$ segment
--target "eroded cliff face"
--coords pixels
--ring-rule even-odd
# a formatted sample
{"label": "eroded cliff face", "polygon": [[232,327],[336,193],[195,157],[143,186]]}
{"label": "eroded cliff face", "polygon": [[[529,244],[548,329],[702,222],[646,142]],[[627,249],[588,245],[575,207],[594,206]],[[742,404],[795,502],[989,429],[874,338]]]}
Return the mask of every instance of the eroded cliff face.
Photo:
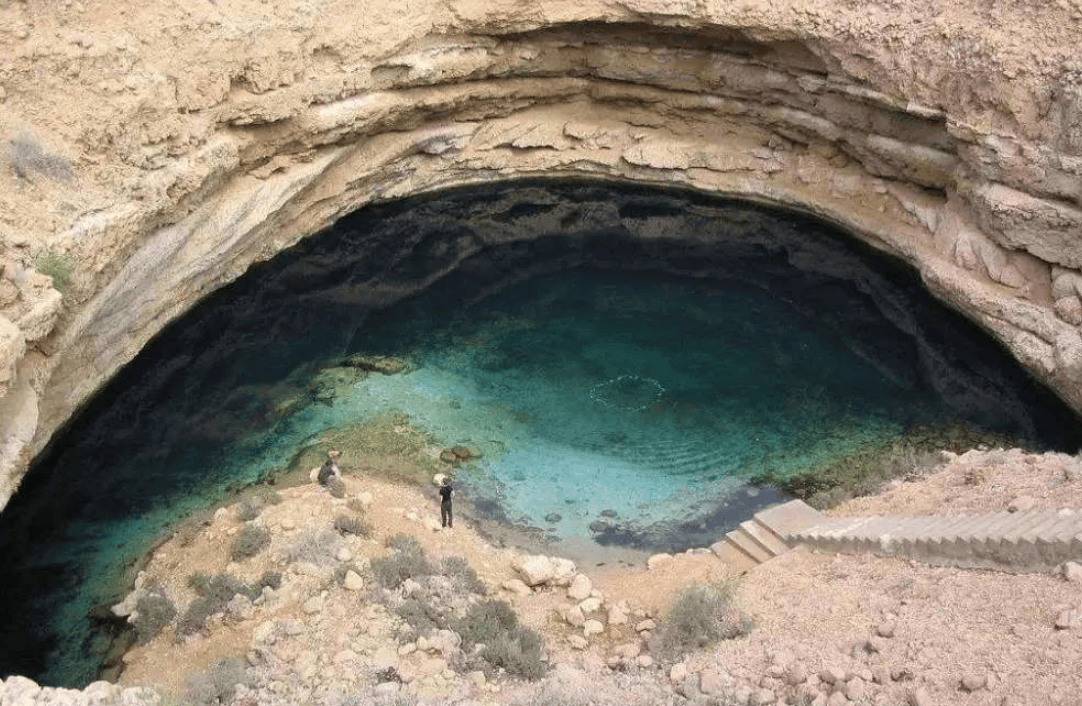
{"label": "eroded cliff face", "polygon": [[[526,176],[581,176],[671,184],[780,204],[819,215],[918,267],[929,289],[987,329],[1077,410],[1082,410],[1082,100],[1082,5],[1073,0],[1038,8],[1023,2],[962,2],[946,10],[915,2],[729,2],[630,1],[381,3],[338,0],[214,3],[198,4],[71,2],[15,2],[0,8],[0,115],[8,158],[0,177],[0,394],[0,507],[7,502],[31,458],[75,409],[167,323],[211,291],[359,206],[438,188]],[[66,255],[74,268],[64,298],[31,270],[45,252]]]}

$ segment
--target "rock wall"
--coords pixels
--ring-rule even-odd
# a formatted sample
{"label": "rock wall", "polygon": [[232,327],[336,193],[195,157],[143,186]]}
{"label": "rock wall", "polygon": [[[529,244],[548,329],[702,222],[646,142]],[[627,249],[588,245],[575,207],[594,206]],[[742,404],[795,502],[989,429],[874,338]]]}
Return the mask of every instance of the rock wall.
{"label": "rock wall", "polygon": [[[947,9],[907,0],[820,3],[653,0],[546,2],[511,0],[383,3],[314,0],[123,4],[81,0],[61,4],[30,0],[0,6],[0,129],[9,168],[0,170],[0,425],[0,507],[10,498],[29,460],[75,410],[162,327],[211,291],[356,207],[442,187],[537,175],[562,175],[670,184],[781,204],[825,218],[917,267],[930,290],[993,333],[1023,364],[1082,412],[1082,66],[1075,57],[1082,34],[1082,4],[1068,0],[1036,9],[1031,3],[962,1]],[[74,265],[63,298],[33,271],[48,255]]]}

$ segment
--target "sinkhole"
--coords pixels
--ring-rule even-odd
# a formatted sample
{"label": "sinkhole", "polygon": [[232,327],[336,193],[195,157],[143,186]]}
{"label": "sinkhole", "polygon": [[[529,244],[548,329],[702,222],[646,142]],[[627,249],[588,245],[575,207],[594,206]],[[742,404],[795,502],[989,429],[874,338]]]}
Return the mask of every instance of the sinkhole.
{"label": "sinkhole", "polygon": [[[1,518],[0,674],[21,673],[54,685],[83,686],[117,659],[118,629],[105,608],[127,592],[131,566],[180,520],[254,483],[302,480],[332,445],[343,450],[343,471],[394,475],[420,483],[454,469],[460,514],[496,535],[502,530],[583,562],[612,549],[648,552],[708,545],[753,513],[797,488],[812,492],[847,469],[888,464],[899,454],[985,442],[1074,451],[1078,443],[1077,417],[980,329],[927,294],[915,272],[813,217],[684,191],[597,182],[533,181],[469,187],[362,209],[214,293],[162,332],[84,408],[40,455]],[[451,466],[445,449],[468,447]]]}

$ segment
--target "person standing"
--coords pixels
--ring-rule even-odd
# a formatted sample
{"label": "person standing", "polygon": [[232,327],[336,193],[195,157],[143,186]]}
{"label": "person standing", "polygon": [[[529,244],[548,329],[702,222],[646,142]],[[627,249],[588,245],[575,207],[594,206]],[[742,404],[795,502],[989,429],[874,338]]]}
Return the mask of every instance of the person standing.
{"label": "person standing", "polygon": [[453,528],[452,496],[453,490],[450,477],[445,477],[439,489],[440,500],[440,511],[442,527],[449,528]]}

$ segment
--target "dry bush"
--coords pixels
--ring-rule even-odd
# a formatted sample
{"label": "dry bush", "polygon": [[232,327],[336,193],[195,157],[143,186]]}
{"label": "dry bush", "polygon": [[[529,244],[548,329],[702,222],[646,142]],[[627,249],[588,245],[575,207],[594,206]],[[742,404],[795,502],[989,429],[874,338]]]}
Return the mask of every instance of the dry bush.
{"label": "dry bush", "polygon": [[298,536],[298,540],[284,550],[284,557],[289,563],[305,562],[324,567],[333,566],[337,561],[337,555],[342,545],[342,541],[337,532],[328,529],[307,531]]}
{"label": "dry bush", "polygon": [[687,586],[677,597],[669,613],[650,638],[650,652],[662,660],[676,660],[688,653],[701,649],[724,639],[731,639],[749,634],[753,626],[750,617],[734,605],[736,582],[728,581],[720,584]]}
{"label": "dry bush", "polygon": [[233,561],[240,561],[256,555],[270,545],[270,532],[265,528],[248,524],[244,526],[235,538],[231,548],[230,554]]}
{"label": "dry bush", "polygon": [[159,634],[163,628],[170,624],[177,614],[177,609],[171,600],[162,594],[158,593],[149,593],[137,599],[136,608],[136,618],[134,622],[137,642],[141,644],[146,644]]}
{"label": "dry bush", "polygon": [[245,669],[240,660],[229,658],[217,661],[205,672],[189,678],[186,688],[184,702],[185,706],[214,706],[231,703],[233,699],[233,695],[238,684],[246,683]]}

